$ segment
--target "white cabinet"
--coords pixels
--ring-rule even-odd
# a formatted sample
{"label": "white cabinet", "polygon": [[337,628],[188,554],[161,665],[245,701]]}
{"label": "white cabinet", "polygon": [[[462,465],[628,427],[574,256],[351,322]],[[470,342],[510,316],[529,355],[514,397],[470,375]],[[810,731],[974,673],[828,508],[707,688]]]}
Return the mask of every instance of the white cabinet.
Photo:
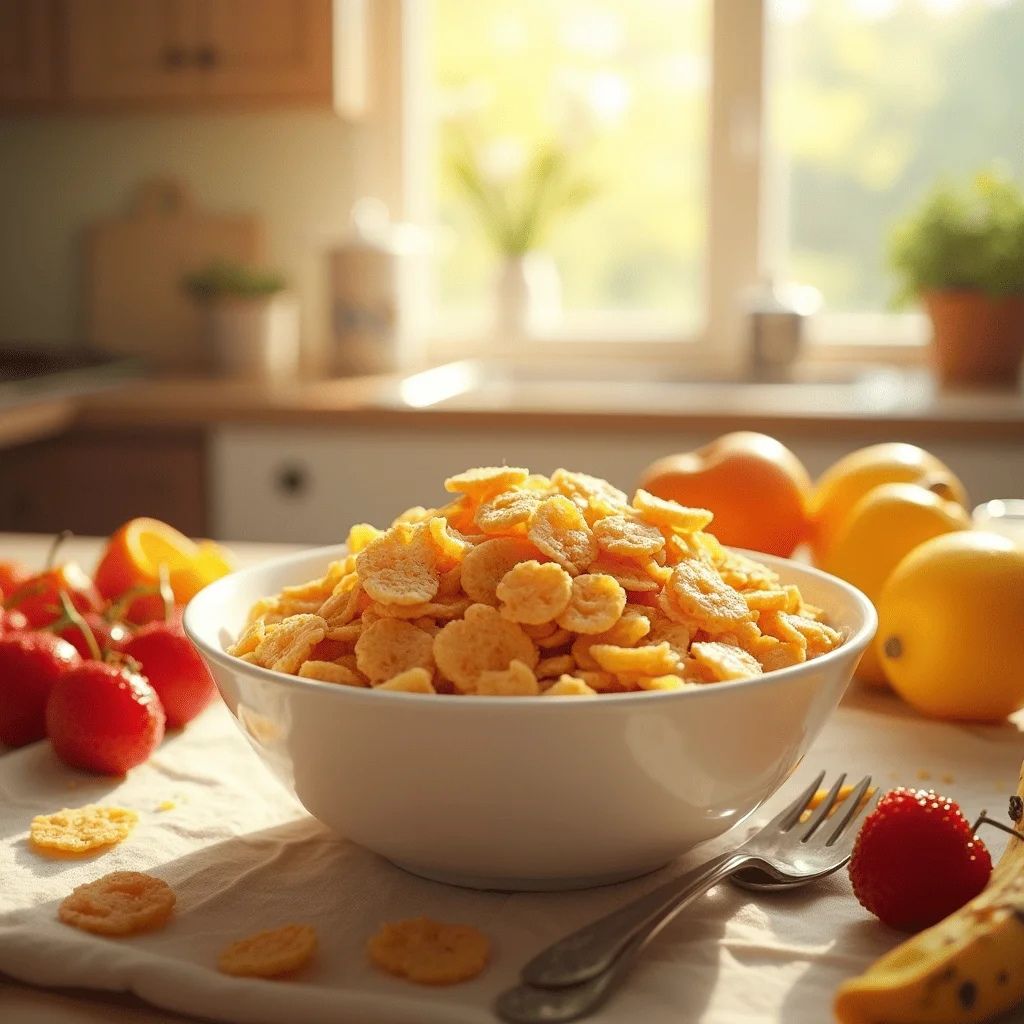
{"label": "white cabinet", "polygon": [[[408,506],[445,503],[442,479],[470,466],[499,464],[522,465],[543,473],[562,466],[602,476],[631,491],[642,468],[659,456],[701,446],[711,439],[710,435],[666,432],[624,434],[618,431],[543,432],[524,429],[441,429],[423,425],[409,428],[351,428],[321,429],[233,426],[216,429],[211,437],[209,467],[212,534],[222,539],[330,544],[344,540],[349,525],[358,520],[384,526]],[[929,449],[955,469],[975,501],[1018,495],[1024,478],[1024,443],[980,441],[926,443]],[[843,454],[886,437],[824,438],[779,435],[802,458],[812,474],[818,474]]]}

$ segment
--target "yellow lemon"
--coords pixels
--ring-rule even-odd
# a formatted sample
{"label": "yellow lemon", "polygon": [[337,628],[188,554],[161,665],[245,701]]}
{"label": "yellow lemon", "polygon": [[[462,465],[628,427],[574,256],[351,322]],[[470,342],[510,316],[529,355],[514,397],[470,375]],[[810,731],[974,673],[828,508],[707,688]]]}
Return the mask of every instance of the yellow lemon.
{"label": "yellow lemon", "polygon": [[[970,517],[962,506],[916,484],[892,483],[874,487],[853,506],[836,539],[825,556],[822,569],[856,586],[877,606],[882,587],[897,564],[918,545],[939,535],[970,528]],[[857,671],[858,677],[871,685],[884,686],[887,681],[873,645],[864,652]]]}
{"label": "yellow lemon", "polygon": [[848,515],[859,500],[875,487],[885,483],[917,483],[947,499],[968,508],[968,497],[962,484],[944,463],[926,451],[914,445],[894,442],[875,445],[858,450],[837,461],[817,481],[809,505],[812,530],[811,546],[818,566],[824,564],[827,553],[836,539]]}
{"label": "yellow lemon", "polygon": [[906,701],[927,715],[956,720],[996,721],[1024,706],[1024,552],[999,535],[978,531],[958,531],[933,538],[915,548],[895,568],[883,588],[878,603],[879,627],[875,646],[890,684]]}

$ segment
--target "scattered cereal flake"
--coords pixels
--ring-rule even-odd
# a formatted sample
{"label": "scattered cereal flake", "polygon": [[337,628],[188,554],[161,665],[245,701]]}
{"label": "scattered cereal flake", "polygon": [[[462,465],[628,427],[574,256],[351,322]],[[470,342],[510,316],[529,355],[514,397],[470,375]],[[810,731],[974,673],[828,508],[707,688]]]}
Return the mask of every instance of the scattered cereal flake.
{"label": "scattered cereal flake", "polygon": [[496,596],[501,603],[500,613],[511,621],[536,625],[550,622],[565,610],[573,593],[574,581],[567,572],[554,562],[543,563],[532,559],[516,564],[506,573],[496,588]]}
{"label": "scattered cereal flake", "polygon": [[587,572],[596,575],[606,575],[616,580],[625,590],[633,592],[649,592],[658,591],[663,583],[655,575],[660,568],[652,559],[639,563],[635,560],[612,556],[606,553],[601,553],[596,560],[587,567]]}
{"label": "scattered cereal flake", "polygon": [[578,575],[596,558],[597,545],[592,532],[579,509],[565,496],[558,494],[544,500],[531,515],[528,525],[527,536],[540,551],[552,558],[572,575]]}
{"label": "scattered cereal flake", "polygon": [[368,940],[367,951],[372,962],[390,973],[420,984],[437,985],[453,984],[477,976],[487,964],[490,953],[490,943],[486,936],[471,926],[440,923],[425,917],[381,925],[380,931]]}
{"label": "scattered cereal flake", "polygon": [[626,648],[605,644],[595,645],[590,648],[590,654],[603,670],[617,674],[635,673],[653,676],[675,673],[679,668],[679,658],[666,641],[657,645]]}
{"label": "scattered cereal flake", "polygon": [[432,683],[432,673],[422,668],[416,667],[404,671],[385,682],[378,685],[374,689],[400,692],[426,694],[432,694],[437,693]]}
{"label": "scattered cereal flake", "polygon": [[638,489],[634,495],[632,504],[643,516],[648,523],[684,532],[696,532],[704,529],[713,520],[713,513],[706,509],[685,507],[674,501],[659,498],[643,489]]}
{"label": "scattered cereal flake", "polygon": [[358,670],[373,683],[380,683],[390,679],[411,668],[421,668],[432,674],[434,666],[433,646],[434,638],[410,623],[399,619],[383,618],[365,628],[355,646],[355,652]]}
{"label": "scattered cereal flake", "polygon": [[600,549],[611,554],[629,558],[647,559],[665,547],[665,538],[657,527],[636,519],[622,515],[615,515],[597,521],[592,529]]}
{"label": "scattered cereal flake", "polygon": [[557,617],[556,622],[564,629],[582,634],[597,635],[611,629],[620,618],[626,605],[626,592],[616,580],[609,576],[585,573],[572,580],[570,598],[567,606]]}
{"label": "scattered cereal flake", "polygon": [[165,812],[176,809],[177,805],[173,800],[163,800],[157,805],[157,810],[161,812]]}
{"label": "scattered cereal flake", "polygon": [[138,815],[133,811],[117,806],[87,805],[76,809],[65,808],[55,813],[33,817],[30,827],[30,839],[33,846],[39,849],[77,854],[113,845],[127,838],[138,821]]}
{"label": "scattered cereal flake", "polygon": [[218,969],[223,973],[236,976],[270,978],[293,972],[304,965],[312,956],[316,948],[316,934],[312,925],[289,925],[276,929],[263,931],[234,942],[221,951],[218,958]]}
{"label": "scattered cereal flake", "polygon": [[253,653],[256,663],[263,667],[288,674],[295,674],[314,648],[326,635],[327,623],[322,617],[312,614],[300,614],[284,619],[273,632],[268,634]]}
{"label": "scattered cereal flake", "polygon": [[364,688],[369,686],[369,680],[365,677],[348,667],[333,661],[309,661],[304,663],[297,674],[301,677],[329,683]]}
{"label": "scattered cereal flake", "polygon": [[446,479],[444,483],[445,490],[449,492],[465,494],[479,502],[483,502],[524,482],[530,473],[527,469],[512,467],[479,467]]}
{"label": "scattered cereal flake", "polygon": [[637,689],[651,691],[672,691],[696,688],[697,684],[685,680],[674,674],[667,674],[656,676],[637,675],[635,678]]}
{"label": "scattered cereal flake", "polygon": [[568,675],[563,675],[551,686],[544,690],[541,696],[550,697],[596,696],[598,692],[581,679]]}
{"label": "scattered cereal flake", "polygon": [[517,624],[504,619],[497,610],[488,605],[474,604],[468,609],[464,619],[451,621],[433,638],[433,655],[442,673],[464,692],[474,691],[480,672],[507,669],[512,660],[520,660],[532,669],[538,662],[538,652],[534,643]]}
{"label": "scattered cereal flake", "polygon": [[539,694],[538,678],[528,665],[517,659],[513,659],[506,670],[489,670],[481,672],[477,678],[476,694],[488,696],[533,696]]}
{"label": "scattered cereal flake", "polygon": [[952,784],[955,780],[953,776],[948,774],[944,774],[941,778],[941,781],[945,784]]}
{"label": "scattered cereal flake", "polygon": [[467,552],[461,567],[461,581],[463,590],[474,602],[495,605],[499,604],[496,594],[497,587],[507,572],[520,562],[541,557],[540,553],[534,545],[525,539],[504,537],[485,540]]}
{"label": "scattered cereal flake", "polygon": [[931,779],[931,773],[924,769],[920,769],[917,773],[917,778],[920,780],[927,780]]}
{"label": "scattered cereal flake", "polygon": [[619,647],[632,647],[650,633],[651,625],[649,618],[633,608],[627,608],[613,627],[603,633],[590,636],[581,634],[573,643],[571,651],[579,667],[588,670],[597,670],[599,666],[589,652],[594,645],[604,644]]}
{"label": "scattered cereal flake", "polygon": [[398,524],[368,545],[357,557],[357,571],[363,587],[368,595],[376,601],[393,604],[416,604],[433,600],[439,585],[439,575],[437,565],[437,551],[427,527],[423,524]]}
{"label": "scattered cereal flake", "polygon": [[740,679],[762,674],[762,667],[754,657],[741,648],[720,642],[699,642],[691,644],[690,653],[702,667],[708,670],[717,681]]}
{"label": "scattered cereal flake", "polygon": [[89,932],[106,935],[129,935],[163,926],[171,916],[175,902],[175,893],[165,882],[148,874],[132,871],[118,871],[77,887],[64,899],[58,910],[58,917],[63,922]]}
{"label": "scattered cereal flake", "polygon": [[612,692],[619,689],[617,677],[613,674],[600,670],[584,670],[577,668],[573,673],[574,677],[584,682],[594,690],[600,692]]}
{"label": "scattered cereal flake", "polygon": [[536,666],[535,674],[538,679],[545,679],[556,678],[564,674],[572,674],[576,666],[574,657],[570,654],[564,654],[541,659]]}
{"label": "scattered cereal flake", "polygon": [[512,533],[525,534],[526,523],[544,498],[537,491],[527,491],[513,490],[498,495],[491,500],[480,505],[474,516],[474,522],[486,534],[507,534]]}
{"label": "scattered cereal flake", "polygon": [[705,628],[713,632],[722,631],[738,623],[754,619],[754,613],[749,610],[742,595],[724,583],[715,567],[697,558],[681,561],[674,569],[666,587],[679,611],[686,617],[696,620]]}

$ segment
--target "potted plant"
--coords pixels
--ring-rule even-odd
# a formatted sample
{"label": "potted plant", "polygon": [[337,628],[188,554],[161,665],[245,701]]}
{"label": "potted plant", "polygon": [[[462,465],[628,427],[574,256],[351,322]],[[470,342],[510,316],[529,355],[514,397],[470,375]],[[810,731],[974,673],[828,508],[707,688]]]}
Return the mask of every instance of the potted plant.
{"label": "potted plant", "polygon": [[540,143],[518,170],[488,171],[478,146],[473,145],[465,134],[458,134],[448,160],[448,169],[462,194],[475,211],[483,232],[501,258],[495,285],[495,319],[499,340],[509,344],[535,333],[560,313],[560,282],[553,262],[541,248],[559,219],[590,201],[597,191],[594,182],[574,170],[575,153],[567,147],[553,142]]}
{"label": "potted plant", "polygon": [[916,209],[895,227],[889,242],[890,263],[901,280],[898,304],[921,298],[927,310],[933,327],[932,357],[942,383],[1012,385],[1018,383],[1024,346],[1024,195],[1018,185],[999,173],[980,173],[967,188],[941,181]]}
{"label": "potted plant", "polygon": [[237,262],[216,261],[184,277],[183,286],[189,295],[198,302],[202,310],[215,366],[223,375],[248,379],[275,380],[289,379],[296,374],[298,363],[298,306],[286,292],[286,279],[278,272]]}

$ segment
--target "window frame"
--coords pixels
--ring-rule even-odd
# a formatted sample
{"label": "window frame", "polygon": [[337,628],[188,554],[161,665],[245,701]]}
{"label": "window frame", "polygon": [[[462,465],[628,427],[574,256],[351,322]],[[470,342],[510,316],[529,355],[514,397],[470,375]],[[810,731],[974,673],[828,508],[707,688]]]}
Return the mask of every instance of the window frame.
{"label": "window frame", "polygon": [[[724,368],[742,365],[747,357],[741,296],[774,262],[771,219],[780,213],[771,203],[773,176],[778,173],[768,141],[768,114],[765,85],[770,76],[767,0],[711,0],[708,139],[706,186],[707,227],[704,270],[704,329],[690,336],[662,330],[641,329],[612,336],[575,332],[531,339],[518,345],[515,356],[540,361],[578,358],[581,353],[601,359],[625,358],[677,363],[683,361]],[[431,0],[375,0],[369,7],[369,103],[362,144],[356,147],[355,195],[374,195],[386,201],[394,219],[429,225],[433,219],[433,195],[436,184],[436,151],[425,84],[430,71]],[[807,355],[816,360],[864,361],[924,365],[928,327],[923,314],[822,314],[809,319],[805,342]],[[430,364],[485,354],[486,344],[480,336],[439,331],[430,314],[429,287],[424,287],[413,315],[415,331],[422,336]]]}

